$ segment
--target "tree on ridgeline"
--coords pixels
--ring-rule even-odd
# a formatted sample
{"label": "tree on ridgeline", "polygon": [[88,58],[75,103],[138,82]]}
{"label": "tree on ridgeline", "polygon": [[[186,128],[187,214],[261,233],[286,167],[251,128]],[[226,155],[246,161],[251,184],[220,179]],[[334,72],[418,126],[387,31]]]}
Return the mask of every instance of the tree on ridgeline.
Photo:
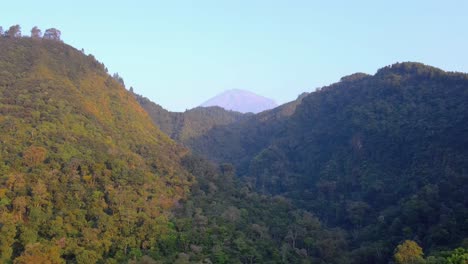
{"label": "tree on ridgeline", "polygon": [[36,26],[34,26],[31,30],[31,38],[36,39],[40,39],[42,36],[42,31]]}
{"label": "tree on ridgeline", "polygon": [[0,26],[0,36],[3,36],[4,32],[3,28],[4,27]]}
{"label": "tree on ridgeline", "polygon": [[9,30],[5,32],[5,36],[11,38],[20,38],[21,36],[21,27],[18,25],[14,25],[10,27]]}
{"label": "tree on ridgeline", "polygon": [[61,31],[55,28],[50,28],[46,30],[43,37],[45,39],[53,40],[57,41],[61,41]]}
{"label": "tree on ridgeline", "polygon": [[125,84],[123,79],[118,73],[114,73],[112,77],[113,77],[114,81],[115,80],[124,87],[125,87]]}

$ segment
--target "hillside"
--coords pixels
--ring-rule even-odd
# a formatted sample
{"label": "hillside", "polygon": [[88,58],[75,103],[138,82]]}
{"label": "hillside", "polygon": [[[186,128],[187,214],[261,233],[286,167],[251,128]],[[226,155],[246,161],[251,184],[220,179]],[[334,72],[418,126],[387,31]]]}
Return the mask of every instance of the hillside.
{"label": "hillside", "polygon": [[468,74],[452,73],[418,63],[400,63],[380,69],[375,75],[356,74],[342,78],[340,82],[323,88],[306,96],[292,114],[274,118],[275,109],[231,125],[216,128],[191,142],[194,151],[219,162],[229,162],[238,166],[240,174],[246,182],[262,193],[288,197],[298,206],[315,213],[325,224],[342,228],[349,233],[350,257],[355,263],[387,263],[396,245],[406,239],[415,240],[429,253],[466,245],[468,236],[466,221],[468,217],[468,201],[465,194],[468,189],[468,143],[467,139],[468,129]]}
{"label": "hillside", "polygon": [[[171,113],[145,98],[126,91],[120,79],[109,76],[104,65],[93,58],[57,40],[4,36],[0,40],[0,231],[0,263],[388,263],[394,254],[396,259],[409,257],[418,263],[463,263],[468,257],[468,201],[465,194],[468,189],[468,126],[468,74],[447,72],[417,63],[402,63],[383,68],[373,75],[359,73],[344,77],[337,83],[301,96],[295,101],[255,115],[228,111],[218,107],[197,108],[181,113]],[[173,141],[165,133],[202,155],[219,164],[214,164],[193,154]],[[427,257],[422,259],[422,246]]]}
{"label": "hillside", "polygon": [[[268,197],[256,193],[235,178],[235,168],[227,164],[215,165],[192,155],[155,127],[147,113],[140,107],[133,94],[125,90],[120,79],[108,75],[103,64],[60,41],[41,39],[0,37],[0,137],[2,142],[0,153],[0,263],[188,263],[287,263],[328,261],[335,262],[344,258],[346,242],[340,229],[328,229],[312,214],[298,208],[282,197]],[[245,115],[218,108],[197,108],[186,113],[184,124],[205,116],[209,117],[203,124],[214,124],[220,120],[235,120]],[[181,135],[190,135],[189,131],[203,131],[203,126],[197,126],[195,130],[181,130]],[[294,236],[300,228],[302,237]]]}
{"label": "hillside", "polygon": [[130,93],[107,74],[103,64],[60,41],[41,39],[0,37],[0,141],[0,262],[7,263],[9,259],[16,258],[15,263],[39,263],[47,260],[51,263],[69,262],[90,263],[106,259],[120,262],[153,246],[167,230],[170,209],[182,198],[186,196],[193,177],[181,166],[181,159],[187,152],[154,126],[146,112],[142,109]]}
{"label": "hillside", "polygon": [[199,106],[206,107],[217,106],[229,110],[244,113],[258,113],[267,110],[271,109],[277,106],[276,102],[271,99],[256,94],[248,91],[237,89],[231,89],[233,90],[228,90],[208,100]]}

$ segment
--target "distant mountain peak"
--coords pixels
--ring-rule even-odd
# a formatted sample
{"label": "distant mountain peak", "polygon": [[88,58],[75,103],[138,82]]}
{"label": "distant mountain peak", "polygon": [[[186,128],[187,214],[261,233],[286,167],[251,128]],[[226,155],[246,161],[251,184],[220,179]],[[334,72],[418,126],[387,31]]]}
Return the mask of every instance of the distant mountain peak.
{"label": "distant mountain peak", "polygon": [[225,91],[218,95],[208,100],[199,106],[203,107],[218,106],[225,109],[239,112],[244,113],[252,112],[253,113],[257,113],[274,108],[279,105],[275,101],[266,97],[256,94],[252,92],[240,89],[231,89]]}

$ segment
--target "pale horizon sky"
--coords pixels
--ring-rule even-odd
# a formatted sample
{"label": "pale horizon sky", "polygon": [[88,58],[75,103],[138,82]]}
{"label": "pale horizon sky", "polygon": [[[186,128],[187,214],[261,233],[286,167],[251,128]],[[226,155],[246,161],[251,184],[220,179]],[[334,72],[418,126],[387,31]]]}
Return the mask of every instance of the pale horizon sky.
{"label": "pale horizon sky", "polygon": [[5,29],[14,24],[21,24],[23,35],[29,35],[31,27],[36,26],[43,30],[53,27],[61,29],[64,42],[93,55],[107,66],[110,73],[118,72],[124,79],[128,89],[131,85],[136,92],[172,111],[183,111],[197,106],[217,94],[230,89],[244,89],[273,99],[280,104],[293,100],[300,94],[336,82],[343,76],[358,72],[373,74],[380,68],[396,62],[415,61],[452,71],[468,72],[468,1],[401,1],[278,1],[272,0],[200,1],[60,1],[56,0],[28,1],[17,1],[3,2],[0,24]]}

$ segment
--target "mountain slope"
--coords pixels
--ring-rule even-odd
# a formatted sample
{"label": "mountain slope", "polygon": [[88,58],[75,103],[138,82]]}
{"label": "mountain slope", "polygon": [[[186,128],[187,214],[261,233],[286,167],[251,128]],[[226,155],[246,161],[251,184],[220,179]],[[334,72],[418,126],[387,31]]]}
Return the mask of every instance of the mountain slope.
{"label": "mountain slope", "polygon": [[[134,95],[126,91],[117,80],[107,74],[102,64],[61,42],[44,40],[0,38],[0,203],[0,263],[136,263],[171,263],[198,262],[211,263],[277,263],[327,260],[334,262],[343,258],[346,242],[341,230],[327,230],[314,215],[294,207],[287,199],[267,197],[253,192],[234,178],[235,169],[228,165],[215,166],[201,159],[193,157],[154,126],[149,117],[135,100]],[[240,118],[244,115],[217,108],[208,109],[200,108],[188,113],[187,120],[208,116],[207,125],[223,120]],[[300,229],[302,236],[291,238],[290,233]],[[201,131],[203,127],[195,127],[194,131]],[[340,253],[331,256],[330,251]]]}
{"label": "mountain slope", "polygon": [[287,196],[300,207],[315,213],[327,225],[340,227],[348,231],[350,237],[351,259],[356,263],[387,263],[396,245],[407,238],[415,240],[430,252],[461,246],[467,238],[468,201],[465,194],[468,189],[468,143],[467,139],[468,129],[468,74],[452,73],[418,63],[401,63],[380,69],[375,75],[356,74],[342,78],[340,82],[323,88],[306,96],[291,115],[276,119],[269,119],[275,110],[265,112],[235,124],[213,129],[190,144],[194,150],[213,160],[235,164],[246,181],[257,190],[266,194]]}
{"label": "mountain slope", "polygon": [[240,167],[243,183],[234,178],[235,168],[228,164],[214,165],[193,156],[156,128],[133,95],[106,73],[104,65],[61,42],[24,38],[1,38],[0,45],[0,263],[97,263],[154,262],[153,258],[166,263],[389,263],[395,246],[407,240],[415,240],[424,247],[426,253],[443,252],[429,263],[447,263],[452,256],[465,254],[463,249],[452,252],[443,251],[467,244],[468,190],[467,117],[468,75],[451,73],[416,63],[403,63],[381,69],[374,75],[356,74],[342,78],[340,82],[299,98],[295,101],[256,115],[245,115],[216,108],[199,108],[175,115],[148,103],[158,116],[154,117],[169,134],[216,161],[233,163]]}
{"label": "mountain slope", "polygon": [[248,91],[237,89],[233,89],[224,92],[208,100],[199,106],[205,107],[216,106],[221,107],[225,109],[239,112],[244,113],[258,113],[276,107],[277,105],[274,101],[270,99],[256,94]]}
{"label": "mountain slope", "polygon": [[[281,193],[296,200],[304,208],[308,208],[319,214],[328,224],[337,225],[349,230],[359,230],[355,235],[357,256],[369,258],[364,251],[363,241],[377,241],[383,236],[390,248],[403,239],[416,239],[427,250],[457,246],[468,237],[466,222],[468,218],[468,201],[464,194],[468,188],[468,154],[467,150],[468,118],[468,74],[448,73],[439,69],[416,63],[400,63],[381,69],[373,76],[364,76],[335,84],[305,98],[288,125],[286,137],[278,138],[275,144],[267,148],[253,160],[250,173],[259,188],[275,193]],[[270,169],[274,163],[273,169],[264,170],[266,163]],[[277,157],[288,157],[285,162]]]}
{"label": "mountain slope", "polygon": [[47,260],[57,264],[65,260],[78,263],[99,261],[103,259],[122,261],[143,250],[152,247],[165,232],[170,208],[186,195],[192,177],[180,164],[181,157],[187,152],[155,127],[146,113],[128,92],[105,72],[105,67],[91,56],[86,56],[72,47],[57,41],[0,37],[0,136],[1,140],[0,159],[0,262],[15,258],[18,263],[30,263]]}

